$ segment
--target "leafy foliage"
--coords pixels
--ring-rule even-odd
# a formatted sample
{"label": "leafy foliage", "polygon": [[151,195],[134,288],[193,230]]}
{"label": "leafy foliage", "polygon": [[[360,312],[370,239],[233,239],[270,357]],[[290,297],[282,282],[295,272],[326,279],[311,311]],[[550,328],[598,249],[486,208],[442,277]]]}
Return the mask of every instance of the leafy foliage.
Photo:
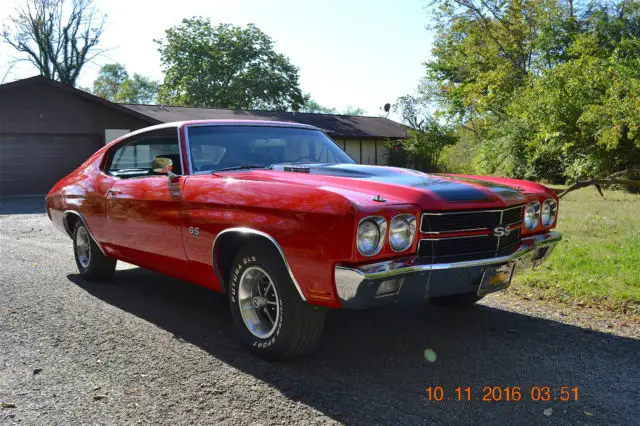
{"label": "leafy foliage", "polygon": [[443,114],[456,122],[461,131],[474,136],[479,143],[473,160],[478,172],[560,181],[605,175],[640,163],[640,2],[627,0],[610,3],[597,1],[435,0],[433,27],[437,34],[432,60],[426,64],[428,85],[432,99]]}
{"label": "leafy foliage", "polygon": [[154,101],[158,91],[158,82],[152,80],[136,73],[131,78],[123,64],[116,63],[104,65],[100,70],[98,76],[94,82],[92,93],[113,102],[124,103],[148,104]]}
{"label": "leafy foliage", "polygon": [[392,148],[401,147],[404,152],[410,155],[406,158],[392,152],[391,161],[393,165],[406,165],[415,169],[426,171],[436,171],[441,153],[446,146],[454,144],[457,140],[453,127],[442,123],[429,113],[428,99],[423,96],[406,95],[399,98],[393,109],[400,114],[404,123],[411,127],[408,139],[400,142],[392,142]]}
{"label": "leafy foliage", "polygon": [[299,110],[303,103],[303,96],[299,86],[298,68],[291,64],[287,57],[274,51],[272,39],[252,24],[242,27],[225,24],[213,26],[209,20],[199,17],[184,19],[181,24],[166,30],[164,39],[157,41],[165,74],[158,96],[160,102],[175,105],[198,106],[245,109]]}
{"label": "leafy foliage", "polygon": [[22,7],[17,8],[4,27],[0,38],[6,43],[23,55],[23,59],[32,63],[42,75],[74,87],[82,68],[89,62],[102,52],[97,47],[104,28],[104,17],[100,16],[93,4],[93,0],[27,0]]}
{"label": "leafy foliage", "polygon": [[350,105],[346,107],[344,111],[340,112],[334,107],[328,107],[320,105],[317,101],[313,99],[309,93],[305,93],[304,96],[304,101],[302,107],[300,108],[300,112],[310,113],[333,114],[340,114],[356,116],[362,116],[366,114],[366,111],[362,108],[350,106]]}
{"label": "leafy foliage", "polygon": [[304,99],[303,104],[300,109],[299,112],[310,113],[333,114],[337,114],[338,112],[336,108],[323,106],[319,104],[316,100],[313,99],[309,93],[304,94]]}
{"label": "leafy foliage", "polygon": [[341,113],[345,115],[358,116],[363,116],[366,114],[366,110],[360,107],[356,107],[349,105],[344,109],[345,110]]}

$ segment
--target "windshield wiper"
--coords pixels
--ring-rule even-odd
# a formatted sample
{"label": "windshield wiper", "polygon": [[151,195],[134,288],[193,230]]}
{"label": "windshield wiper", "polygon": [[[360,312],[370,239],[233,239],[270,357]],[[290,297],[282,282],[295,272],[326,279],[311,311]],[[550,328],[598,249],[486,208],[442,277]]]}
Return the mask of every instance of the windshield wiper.
{"label": "windshield wiper", "polygon": [[220,168],[213,171],[213,173],[221,171],[230,171],[235,170],[250,169],[254,169],[267,168],[270,166],[263,164],[245,164],[241,165],[233,166],[228,167]]}

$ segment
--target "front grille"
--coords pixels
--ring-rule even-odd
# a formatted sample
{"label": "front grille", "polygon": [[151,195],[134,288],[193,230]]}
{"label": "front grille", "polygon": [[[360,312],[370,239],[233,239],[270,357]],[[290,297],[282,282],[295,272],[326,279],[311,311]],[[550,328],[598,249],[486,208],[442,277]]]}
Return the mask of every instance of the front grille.
{"label": "front grille", "polygon": [[[423,213],[421,229],[426,238],[420,240],[418,248],[418,256],[431,258],[432,261],[441,263],[481,259],[512,254],[520,241],[520,231],[519,226],[522,222],[523,205],[515,207],[501,210],[457,212],[441,214]],[[443,237],[438,234],[465,231],[470,231],[486,230],[485,234],[479,235]],[[511,225],[509,235],[500,237],[493,235],[493,229],[498,226],[507,226]]]}
{"label": "front grille", "polygon": [[503,215],[501,223],[504,224],[511,224],[518,223],[522,222],[523,214],[523,208],[521,205],[520,207],[509,209],[503,211]]}
{"label": "front grille", "polygon": [[522,221],[523,207],[524,206],[521,205],[501,210],[491,210],[448,212],[444,213],[427,212],[423,213],[421,223],[421,232],[435,234],[440,233],[476,230],[489,230],[501,224],[514,224]]}

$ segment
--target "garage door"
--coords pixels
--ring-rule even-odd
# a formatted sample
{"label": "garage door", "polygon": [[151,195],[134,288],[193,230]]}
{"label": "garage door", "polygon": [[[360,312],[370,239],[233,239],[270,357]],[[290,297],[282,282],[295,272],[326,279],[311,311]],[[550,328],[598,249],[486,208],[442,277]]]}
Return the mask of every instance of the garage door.
{"label": "garage door", "polygon": [[100,148],[102,140],[101,135],[20,135],[0,134],[0,195],[11,195],[44,194],[61,178],[76,168],[93,153]]}

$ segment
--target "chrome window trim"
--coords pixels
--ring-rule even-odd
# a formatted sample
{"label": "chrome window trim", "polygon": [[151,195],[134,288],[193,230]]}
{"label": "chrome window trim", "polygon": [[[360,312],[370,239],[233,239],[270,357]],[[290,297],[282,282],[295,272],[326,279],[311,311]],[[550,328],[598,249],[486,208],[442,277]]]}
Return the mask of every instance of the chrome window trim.
{"label": "chrome window trim", "polygon": [[[505,211],[512,210],[518,208],[522,208],[523,216],[527,204],[520,204],[515,206],[514,206],[503,209],[498,209],[482,210],[484,209],[475,210],[451,212],[440,212],[436,213],[428,212],[422,212],[420,221],[419,232],[422,234],[440,234],[444,233],[467,232],[483,230],[490,230],[490,227],[485,228],[463,229],[459,230],[439,231],[434,231],[422,232],[425,216],[439,216],[459,214],[491,213],[501,212],[500,220],[500,224],[502,224],[502,219]],[[510,226],[519,222],[514,222],[513,224],[508,224]],[[520,222],[521,224],[524,220],[523,218]]]}
{"label": "chrome window trim", "polygon": [[410,229],[413,225],[413,232],[411,232],[411,236],[410,241],[406,248],[399,250],[394,249],[391,243],[389,237],[389,246],[394,252],[399,253],[409,250],[412,246],[415,240],[416,232],[415,226],[417,221],[414,214],[399,214],[391,218],[388,228],[390,233],[391,224],[396,218],[400,218],[405,217],[409,223]]}
{"label": "chrome window trim", "polygon": [[[190,174],[195,175],[210,174],[216,171],[214,169],[195,172],[191,154],[189,136],[189,128],[194,127],[236,127],[240,126],[247,127],[268,127],[291,128],[314,130],[319,131],[329,138],[334,145],[342,150],[338,144],[328,135],[321,129],[317,127],[300,123],[273,122],[273,123],[262,122],[258,123],[252,122],[244,122],[240,121],[236,122],[224,120],[226,121],[214,122],[192,123],[182,123],[185,133],[185,141],[184,141],[187,152],[187,159],[189,166]],[[177,129],[181,129],[179,125]],[[350,158],[352,158],[345,153],[344,153]]]}
{"label": "chrome window trim", "polygon": [[[387,232],[387,227],[388,229],[386,218],[379,216],[375,215],[365,217],[360,220],[356,229],[356,248],[359,254],[366,257],[371,257],[379,254],[384,246]],[[358,234],[360,225],[367,220],[372,220],[377,225],[381,235],[377,246],[376,251],[371,254],[366,254],[362,253],[358,247]]]}
{"label": "chrome window trim", "polygon": [[94,238],[88,225],[83,216],[79,212],[72,210],[65,210],[63,213],[63,224],[71,238],[75,238],[71,233],[72,230],[69,229],[67,223],[67,216],[72,214],[78,217],[86,228],[88,233],[91,238],[96,244],[100,250],[102,254],[106,256],[106,254],[101,244]]}
{"label": "chrome window trim", "polygon": [[212,247],[212,259],[214,271],[218,279],[223,286],[225,284],[222,276],[218,268],[216,256],[217,251],[216,246],[220,237],[225,234],[233,232],[243,234],[250,234],[264,237],[272,243],[278,251],[283,261],[287,271],[302,300],[305,301],[307,300],[304,295],[299,284],[296,280],[285,254],[282,248],[272,236],[264,232],[247,227],[231,227],[233,228],[228,228],[218,233],[213,242]]}
{"label": "chrome window trim", "polygon": [[[110,167],[109,157],[119,149],[129,144],[137,141],[139,137],[144,137],[144,135],[155,131],[169,129],[175,126],[178,145],[178,153],[180,157],[180,161],[182,172],[182,174],[177,176],[186,176],[185,171],[185,161],[182,154],[182,147],[180,133],[180,126],[175,124],[169,125],[154,126],[136,131],[123,136],[120,140],[108,148],[105,154],[106,159],[103,163],[105,167],[100,171],[109,176],[118,179],[124,179],[121,177],[115,176],[110,174],[107,165]],[[134,178],[145,178],[163,176],[161,175],[153,175],[149,176],[138,176]]]}

